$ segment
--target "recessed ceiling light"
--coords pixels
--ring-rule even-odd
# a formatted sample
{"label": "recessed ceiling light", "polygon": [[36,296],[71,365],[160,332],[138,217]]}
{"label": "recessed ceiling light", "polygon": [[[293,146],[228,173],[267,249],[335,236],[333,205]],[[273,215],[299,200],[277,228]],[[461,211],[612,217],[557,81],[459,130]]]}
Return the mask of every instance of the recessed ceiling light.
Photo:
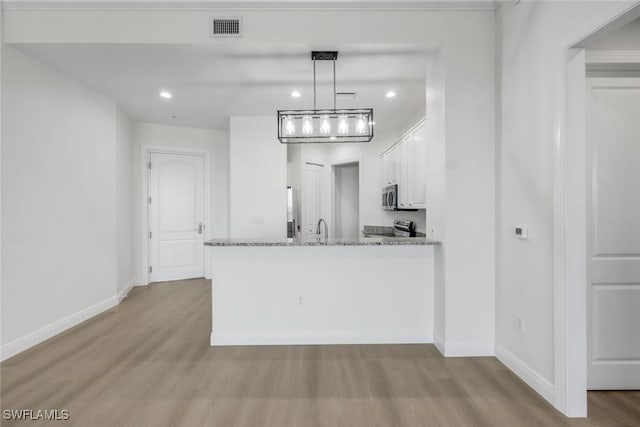
{"label": "recessed ceiling light", "polygon": [[169,92],[165,90],[164,90],[160,92],[159,96],[166,99],[170,99],[172,98],[172,94]]}
{"label": "recessed ceiling light", "polygon": [[301,97],[301,93],[299,91],[295,90],[296,91],[291,92],[291,97],[296,98],[297,98]]}
{"label": "recessed ceiling light", "polygon": [[388,91],[385,96],[388,98],[392,98],[396,96],[396,93],[393,91]]}
{"label": "recessed ceiling light", "polygon": [[338,138],[336,136],[332,136],[331,135],[330,140],[335,140]]}

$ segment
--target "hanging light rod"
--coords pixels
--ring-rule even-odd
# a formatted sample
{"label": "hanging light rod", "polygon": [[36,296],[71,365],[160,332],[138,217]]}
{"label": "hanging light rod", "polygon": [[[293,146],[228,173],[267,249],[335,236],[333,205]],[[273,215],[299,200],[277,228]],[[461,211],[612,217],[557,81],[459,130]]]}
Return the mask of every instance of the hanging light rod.
{"label": "hanging light rod", "polygon": [[[278,138],[281,143],[293,144],[298,143],[324,143],[367,142],[371,141],[373,137],[373,109],[338,109],[336,105],[338,93],[336,89],[336,71],[335,64],[338,57],[338,51],[311,51],[311,58],[313,65],[313,82],[314,102],[312,110],[281,110],[277,111],[278,129]],[[317,109],[317,90],[316,61],[332,61],[333,69],[333,109]]]}

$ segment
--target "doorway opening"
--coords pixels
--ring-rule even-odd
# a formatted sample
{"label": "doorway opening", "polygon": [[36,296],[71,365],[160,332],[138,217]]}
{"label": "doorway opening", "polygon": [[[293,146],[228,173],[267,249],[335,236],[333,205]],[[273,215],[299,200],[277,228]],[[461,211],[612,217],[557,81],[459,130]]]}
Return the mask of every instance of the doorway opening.
{"label": "doorway opening", "polygon": [[352,239],[358,238],[360,234],[359,216],[359,200],[360,196],[359,185],[359,162],[350,162],[348,163],[336,164],[332,166],[333,184],[333,211],[334,237]]}

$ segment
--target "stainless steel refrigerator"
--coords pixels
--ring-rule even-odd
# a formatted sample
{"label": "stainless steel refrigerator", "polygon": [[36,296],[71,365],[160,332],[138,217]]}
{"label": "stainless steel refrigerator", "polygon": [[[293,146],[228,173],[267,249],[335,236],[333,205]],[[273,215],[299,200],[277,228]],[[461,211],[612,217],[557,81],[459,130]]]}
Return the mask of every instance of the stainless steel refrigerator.
{"label": "stainless steel refrigerator", "polygon": [[296,238],[299,228],[298,210],[297,199],[297,190],[288,185],[287,190],[287,204],[288,202],[287,211],[287,238]]}

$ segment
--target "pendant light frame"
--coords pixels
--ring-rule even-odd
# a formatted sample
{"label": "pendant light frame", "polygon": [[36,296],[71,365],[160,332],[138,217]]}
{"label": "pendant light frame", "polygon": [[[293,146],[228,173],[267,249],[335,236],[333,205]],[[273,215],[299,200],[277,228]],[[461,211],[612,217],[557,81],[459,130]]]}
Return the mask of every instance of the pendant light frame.
{"label": "pendant light frame", "polygon": [[[278,139],[284,144],[315,143],[338,143],[369,142],[373,139],[374,131],[373,108],[355,109],[336,109],[336,103],[337,99],[335,63],[338,56],[338,51],[311,51],[311,57],[313,65],[314,108],[310,110],[277,110]],[[317,95],[316,64],[318,60],[325,61],[333,61],[333,109],[317,109]],[[303,131],[303,124],[306,125],[305,130],[308,134]]]}

